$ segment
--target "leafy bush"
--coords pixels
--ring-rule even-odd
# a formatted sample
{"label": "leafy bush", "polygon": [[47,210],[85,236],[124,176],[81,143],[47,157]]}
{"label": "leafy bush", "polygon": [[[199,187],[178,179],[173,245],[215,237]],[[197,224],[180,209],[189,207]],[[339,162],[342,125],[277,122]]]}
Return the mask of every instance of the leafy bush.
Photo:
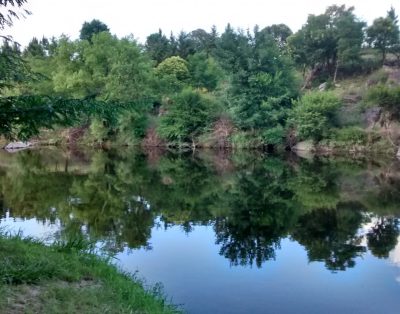
{"label": "leafy bush", "polygon": [[379,69],[381,70],[376,71],[369,76],[367,83],[370,86],[380,84],[384,84],[387,82],[388,78],[388,73],[383,69]]}
{"label": "leafy bush", "polygon": [[336,140],[340,142],[356,144],[364,144],[366,143],[368,138],[367,134],[362,128],[356,127],[346,127],[348,128],[337,129],[334,135],[335,140]]}
{"label": "leafy bush", "polygon": [[252,148],[259,147],[262,145],[263,139],[258,136],[248,132],[240,131],[235,133],[230,137],[231,145],[233,148],[237,148],[241,149],[246,148]]}
{"label": "leafy bush", "polygon": [[296,129],[298,137],[302,139],[312,139],[315,141],[319,141],[324,138],[328,137],[331,129],[337,124],[336,117],[337,111],[341,105],[341,103],[337,96],[331,92],[311,92],[306,94],[299,100],[294,102],[294,107],[291,116],[291,122]]}
{"label": "leafy bush", "polygon": [[385,110],[392,114],[398,116],[400,113],[400,87],[391,87],[384,85],[377,85],[369,90],[366,97],[367,103],[381,106]]}
{"label": "leafy bush", "polygon": [[177,80],[184,81],[188,79],[190,75],[188,70],[187,63],[185,60],[178,56],[174,56],[166,59],[157,66],[156,71],[157,75],[161,76],[161,77],[166,75],[169,76],[174,76]]}
{"label": "leafy bush", "polygon": [[281,125],[277,125],[276,127],[268,129],[263,133],[263,137],[265,144],[273,145],[277,145],[282,143],[285,135],[285,131],[283,127]]}
{"label": "leafy bush", "polygon": [[212,121],[213,115],[215,108],[215,103],[210,96],[192,88],[186,88],[174,98],[172,103],[167,106],[165,115],[161,117],[160,124],[158,128],[158,132],[160,136],[169,140],[181,142],[190,141],[194,141],[195,137],[201,134]]}

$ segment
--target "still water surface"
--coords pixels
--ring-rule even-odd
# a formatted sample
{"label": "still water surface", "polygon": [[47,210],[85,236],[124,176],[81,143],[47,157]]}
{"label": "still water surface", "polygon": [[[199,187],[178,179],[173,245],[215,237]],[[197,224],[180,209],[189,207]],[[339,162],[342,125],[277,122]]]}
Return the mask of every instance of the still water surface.
{"label": "still water surface", "polygon": [[33,150],[11,154],[0,152],[0,198],[1,214],[0,227],[52,241],[81,234],[115,255],[117,264],[127,271],[135,272],[150,285],[162,283],[164,292],[172,301],[191,313],[400,313],[400,163],[392,160],[349,160],[320,158],[302,159],[292,156],[270,156],[254,153],[199,152],[184,154],[158,152],[110,151],[66,152],[59,150]]}

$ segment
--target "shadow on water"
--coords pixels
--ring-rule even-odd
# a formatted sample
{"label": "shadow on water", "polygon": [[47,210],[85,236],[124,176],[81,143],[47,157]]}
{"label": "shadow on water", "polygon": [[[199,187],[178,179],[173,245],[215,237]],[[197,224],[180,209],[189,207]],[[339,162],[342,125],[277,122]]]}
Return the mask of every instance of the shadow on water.
{"label": "shadow on water", "polygon": [[150,239],[153,227],[168,229],[179,225],[184,233],[190,233],[196,225],[209,226],[213,228],[220,255],[224,256],[231,265],[237,265],[262,267],[265,262],[274,259],[283,239],[290,238],[305,247],[309,261],[322,261],[328,270],[335,272],[355,266],[357,257],[363,256],[368,250],[377,258],[387,258],[389,253],[396,245],[399,234],[400,198],[400,164],[392,161],[347,160],[318,158],[307,160],[292,156],[271,156],[253,152],[233,153],[225,151],[205,151],[182,153],[151,150],[144,152],[130,150],[114,151],[65,152],[57,150],[33,150],[11,155],[1,152],[0,157],[0,204],[4,215],[23,219],[34,218],[42,223],[60,221],[59,238],[81,233],[93,240],[102,242],[110,251],[119,252],[126,247],[151,249]]}

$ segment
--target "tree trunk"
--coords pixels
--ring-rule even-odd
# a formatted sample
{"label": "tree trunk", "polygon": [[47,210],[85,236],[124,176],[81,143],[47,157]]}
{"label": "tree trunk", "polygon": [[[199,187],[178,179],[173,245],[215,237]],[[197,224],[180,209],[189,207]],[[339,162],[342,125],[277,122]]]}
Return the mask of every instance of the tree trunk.
{"label": "tree trunk", "polygon": [[333,80],[334,85],[336,82],[337,74],[339,65],[339,61],[337,59],[336,63],[334,75]]}
{"label": "tree trunk", "polygon": [[319,69],[319,65],[315,65],[317,66],[314,66],[310,72],[305,80],[304,84],[301,90],[305,90],[314,78]]}
{"label": "tree trunk", "polygon": [[382,65],[383,67],[386,59],[386,51],[384,48],[382,51]]}

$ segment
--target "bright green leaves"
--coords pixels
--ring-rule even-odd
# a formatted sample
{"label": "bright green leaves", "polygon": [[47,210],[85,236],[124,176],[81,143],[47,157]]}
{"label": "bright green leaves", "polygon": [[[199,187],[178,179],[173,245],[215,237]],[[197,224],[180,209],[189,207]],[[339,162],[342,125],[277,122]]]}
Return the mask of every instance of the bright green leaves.
{"label": "bright green leaves", "polygon": [[166,108],[167,112],[161,119],[158,131],[164,137],[169,140],[181,142],[189,141],[193,142],[195,141],[195,137],[201,134],[209,124],[212,118],[212,114],[214,105],[212,98],[208,95],[203,94],[199,91],[190,88],[186,88],[179,94],[173,100]]}
{"label": "bright green leaves", "polygon": [[311,92],[304,95],[299,101],[295,102],[293,110],[291,114],[292,118],[291,120],[293,125],[296,129],[298,135],[300,139],[311,139],[318,141],[329,136],[332,128],[336,125],[336,113],[341,105],[340,101],[332,92]]}

